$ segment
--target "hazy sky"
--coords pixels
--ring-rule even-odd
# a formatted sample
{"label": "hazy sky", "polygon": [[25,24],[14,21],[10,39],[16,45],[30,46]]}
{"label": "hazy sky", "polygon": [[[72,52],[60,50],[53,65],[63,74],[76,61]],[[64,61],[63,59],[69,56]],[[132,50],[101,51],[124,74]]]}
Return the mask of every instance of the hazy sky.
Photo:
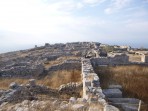
{"label": "hazy sky", "polygon": [[46,43],[64,42],[79,41],[93,41],[112,44],[121,44],[126,45],[128,44],[133,46],[142,47],[140,46],[148,47],[148,0],[0,0],[0,52],[4,52],[32,47],[36,44],[39,45]]}

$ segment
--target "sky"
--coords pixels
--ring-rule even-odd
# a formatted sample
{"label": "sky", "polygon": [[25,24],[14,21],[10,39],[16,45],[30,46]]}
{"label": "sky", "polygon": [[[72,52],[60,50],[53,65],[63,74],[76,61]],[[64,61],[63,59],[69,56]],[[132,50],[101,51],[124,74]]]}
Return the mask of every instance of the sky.
{"label": "sky", "polygon": [[25,49],[33,47],[36,45],[43,45],[46,43],[61,43],[83,41],[91,41],[105,43],[109,44],[126,45],[130,45],[133,47],[148,47],[148,0],[0,0],[0,53],[17,50]]}

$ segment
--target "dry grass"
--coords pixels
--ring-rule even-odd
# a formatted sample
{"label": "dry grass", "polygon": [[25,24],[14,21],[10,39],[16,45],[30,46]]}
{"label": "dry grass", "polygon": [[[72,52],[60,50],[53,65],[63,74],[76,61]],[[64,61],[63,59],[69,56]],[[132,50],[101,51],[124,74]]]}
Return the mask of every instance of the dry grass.
{"label": "dry grass", "polygon": [[42,80],[42,79],[38,81],[39,84],[43,84],[52,88],[58,88],[60,85],[69,83],[70,82],[81,82],[81,71],[77,70],[73,70],[67,71],[68,70],[64,70],[62,71],[57,71],[55,72],[51,75],[47,77]]}
{"label": "dry grass", "polygon": [[134,66],[125,66],[109,67],[101,67],[95,68],[96,72],[99,75],[101,82],[102,87],[104,88],[108,87],[109,84],[121,84],[123,87],[124,95],[127,97],[135,97],[141,99],[146,102],[148,103],[148,83],[147,85],[148,79],[148,67],[144,66],[136,66],[132,65]]}
{"label": "dry grass", "polygon": [[10,83],[15,82],[19,84],[26,84],[28,81],[28,79],[16,78],[1,78],[0,81],[0,89],[8,89],[10,84]]}
{"label": "dry grass", "polygon": [[47,69],[52,66],[58,64],[59,64],[65,61],[65,60],[72,59],[78,59],[78,57],[72,56],[68,56],[66,57],[65,55],[64,57],[60,57],[55,60],[51,61],[49,61],[45,64],[44,65],[46,69]]}
{"label": "dry grass", "polygon": [[[77,70],[70,70],[68,71],[64,70],[62,71],[57,71],[55,72],[51,75],[42,79],[38,80],[37,79],[37,84],[42,84],[46,86],[49,86],[51,88],[58,88],[60,85],[65,84],[71,82],[81,82],[81,71]],[[15,82],[19,84],[24,84],[28,83],[28,79],[16,78],[1,78],[0,81],[0,89],[8,89],[9,85],[11,82]]]}

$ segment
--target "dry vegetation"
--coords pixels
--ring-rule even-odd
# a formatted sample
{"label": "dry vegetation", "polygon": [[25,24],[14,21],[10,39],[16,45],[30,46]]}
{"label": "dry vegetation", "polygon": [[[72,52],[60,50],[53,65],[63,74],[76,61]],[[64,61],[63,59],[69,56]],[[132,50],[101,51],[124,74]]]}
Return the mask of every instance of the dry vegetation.
{"label": "dry vegetation", "polygon": [[[61,71],[57,71],[55,72],[51,75],[42,79],[38,80],[37,79],[37,84],[42,84],[48,86],[52,88],[58,88],[60,85],[65,84],[71,82],[81,82],[81,72],[78,70],[72,70],[68,71],[65,70]],[[9,85],[11,82],[15,82],[21,84],[26,84],[28,81],[28,79],[18,78],[1,78],[0,81],[0,89],[8,89]]]}
{"label": "dry vegetation", "polygon": [[63,56],[65,57],[60,57],[55,60],[49,61],[44,64],[45,68],[48,69],[50,67],[54,65],[59,64],[65,61],[66,60],[70,59],[74,59],[77,60],[78,58],[79,57],[71,56],[67,56],[69,57]]}
{"label": "dry vegetation", "polygon": [[78,70],[74,70],[66,71],[68,70],[65,70],[61,71],[57,71],[55,72],[51,75],[46,77],[42,80],[43,79],[39,80],[38,81],[39,84],[43,84],[52,88],[58,88],[60,85],[72,82],[81,82],[81,72]]}
{"label": "dry vegetation", "polygon": [[26,84],[28,81],[28,79],[16,78],[1,78],[0,81],[0,89],[8,89],[10,84],[10,83],[15,82],[21,84]]}
{"label": "dry vegetation", "polygon": [[97,74],[98,74],[100,78],[101,86],[103,88],[107,88],[109,84],[119,84],[123,86],[123,96],[126,97],[133,97],[138,98],[142,100],[147,104],[148,104],[148,83],[147,85],[148,79],[148,67],[144,66],[140,66],[134,65],[132,66],[122,66],[110,67],[112,66],[104,67],[96,67],[95,70]]}

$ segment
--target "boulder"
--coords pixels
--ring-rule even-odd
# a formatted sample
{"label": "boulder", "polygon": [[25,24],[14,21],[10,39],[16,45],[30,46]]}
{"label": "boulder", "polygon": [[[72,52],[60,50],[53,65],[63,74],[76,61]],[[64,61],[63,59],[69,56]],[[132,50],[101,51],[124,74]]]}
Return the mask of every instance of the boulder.
{"label": "boulder", "polygon": [[35,86],[36,84],[36,83],[35,79],[30,79],[29,82],[30,87],[31,86]]}
{"label": "boulder", "polygon": [[75,97],[71,97],[69,100],[69,103],[74,104],[76,103],[76,98]]}
{"label": "boulder", "polygon": [[17,83],[13,82],[11,84],[10,82],[9,88],[11,89],[15,89],[19,87],[19,85]]}

